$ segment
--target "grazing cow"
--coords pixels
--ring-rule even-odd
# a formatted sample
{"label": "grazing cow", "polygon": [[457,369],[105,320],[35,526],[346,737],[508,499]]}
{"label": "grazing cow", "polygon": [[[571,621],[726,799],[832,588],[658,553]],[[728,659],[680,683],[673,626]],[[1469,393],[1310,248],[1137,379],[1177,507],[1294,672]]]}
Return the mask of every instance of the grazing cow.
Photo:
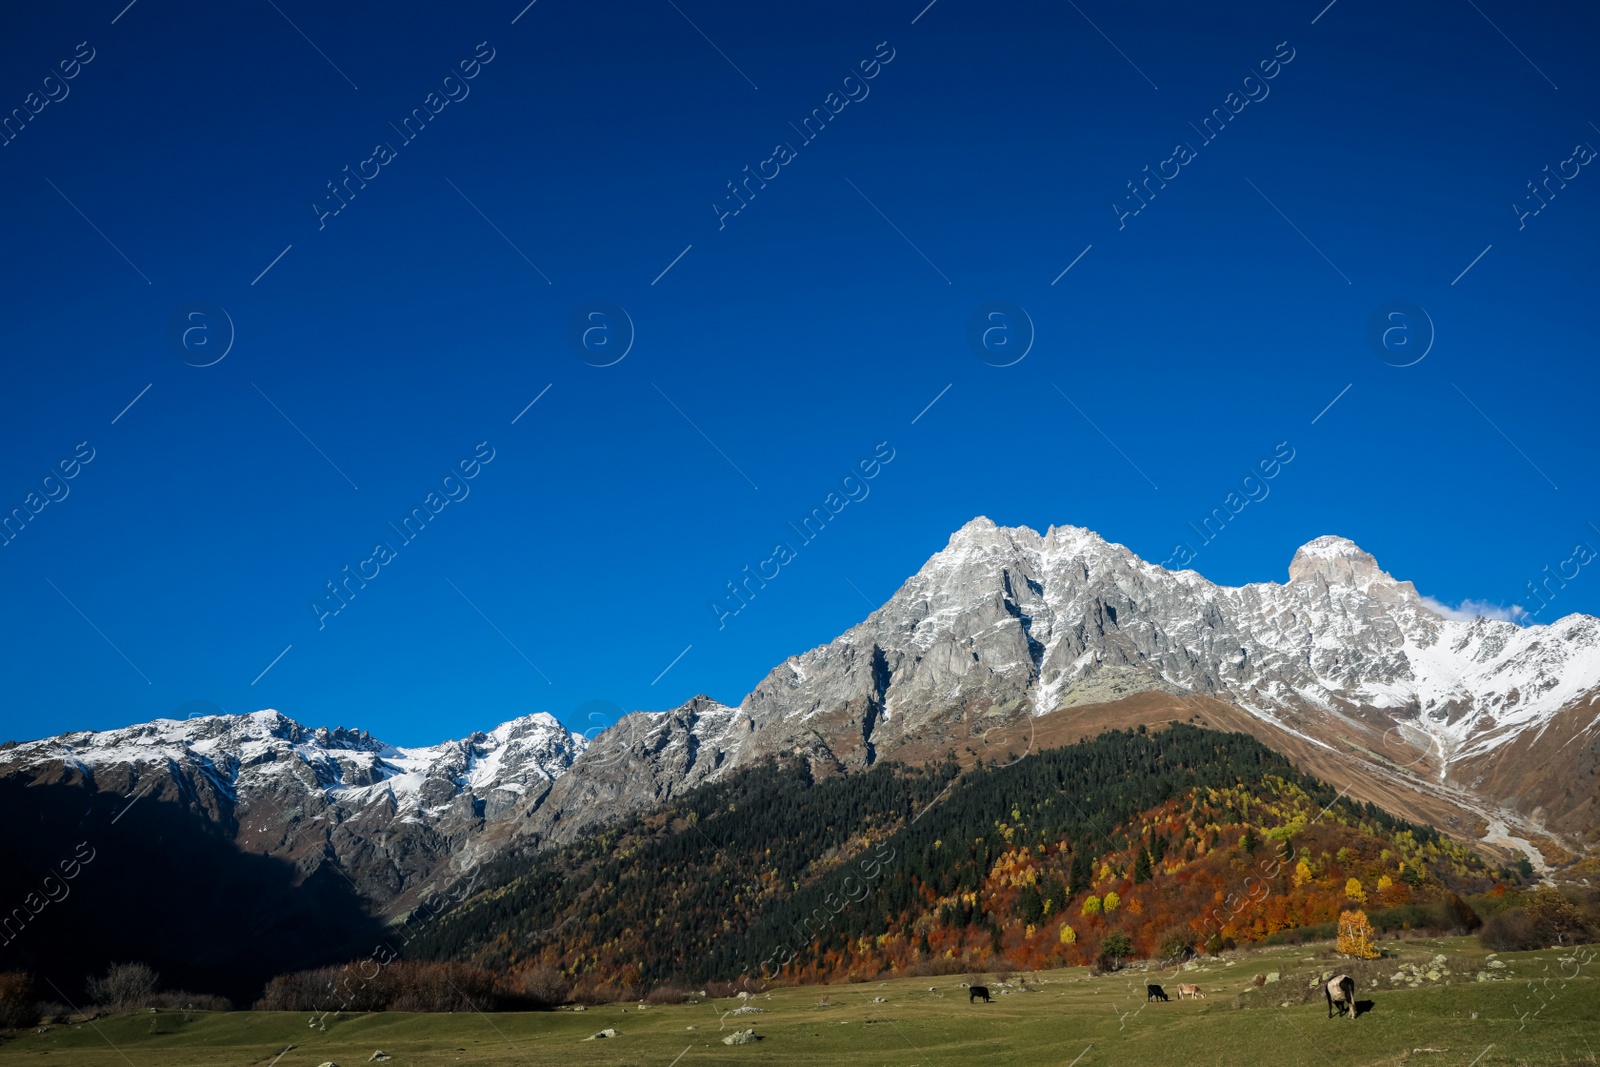
{"label": "grazing cow", "polygon": [[1147,1003],[1153,1000],[1158,1000],[1162,1002],[1168,1002],[1170,999],[1159,984],[1147,984]]}
{"label": "grazing cow", "polygon": [[980,998],[986,1003],[990,1003],[990,995],[986,986],[979,985],[969,986],[969,1005]]}
{"label": "grazing cow", "polygon": [[1178,996],[1180,1000],[1186,995],[1197,999],[1204,998],[1205,995],[1198,985],[1192,984],[1184,983],[1178,985]]}
{"label": "grazing cow", "polygon": [[1337,1004],[1341,1015],[1348,1009],[1348,1016],[1353,1021],[1356,1016],[1355,982],[1349,975],[1341,974],[1335,976],[1326,983],[1325,992],[1328,1008],[1328,1018],[1334,1018],[1334,1008]]}

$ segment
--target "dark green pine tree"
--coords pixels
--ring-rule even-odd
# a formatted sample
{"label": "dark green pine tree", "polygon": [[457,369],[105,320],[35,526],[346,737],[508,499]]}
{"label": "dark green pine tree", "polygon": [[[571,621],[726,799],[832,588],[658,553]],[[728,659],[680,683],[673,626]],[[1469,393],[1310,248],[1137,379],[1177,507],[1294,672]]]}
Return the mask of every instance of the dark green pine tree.
{"label": "dark green pine tree", "polygon": [[1026,924],[1037,924],[1044,917],[1041,895],[1033,885],[1024,886],[1020,899],[1021,915],[1022,921]]}
{"label": "dark green pine tree", "polygon": [[1040,895],[1050,909],[1050,914],[1059,914],[1067,902],[1068,898],[1066,888],[1058,878],[1050,877],[1044,881]]}
{"label": "dark green pine tree", "polygon": [[1068,890],[1068,898],[1075,897],[1087,889],[1090,884],[1092,871],[1092,862],[1088,854],[1081,850],[1074,852],[1070,872],[1070,884]]}
{"label": "dark green pine tree", "polygon": [[1133,875],[1135,883],[1140,884],[1150,881],[1152,876],[1152,865],[1149,852],[1142,848],[1138,852]]}

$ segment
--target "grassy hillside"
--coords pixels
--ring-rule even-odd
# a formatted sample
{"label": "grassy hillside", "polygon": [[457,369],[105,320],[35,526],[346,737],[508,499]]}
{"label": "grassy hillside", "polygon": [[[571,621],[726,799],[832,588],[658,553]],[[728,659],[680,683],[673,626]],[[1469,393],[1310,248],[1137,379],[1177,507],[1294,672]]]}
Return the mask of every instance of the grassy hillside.
{"label": "grassy hillside", "polygon": [[[737,999],[641,1009],[635,1004],[536,1014],[366,1015],[330,1018],[324,1031],[297,1013],[131,1014],[8,1036],[0,1045],[0,1065],[70,1063],[78,1067],[116,1067],[158,1063],[166,1067],[309,1067],[329,1061],[354,1067],[382,1048],[393,1067],[517,1067],[558,1062],[576,1067],[713,1062],[831,1067],[979,1063],[1004,1067],[1182,1062],[1187,1067],[1236,1067],[1241,1064],[1305,1067],[1408,1063],[1484,1067],[1600,1063],[1594,1018],[1600,962],[1587,954],[1552,951],[1503,955],[1504,967],[1491,969],[1475,939],[1389,943],[1396,956],[1372,963],[1387,975],[1402,965],[1440,973],[1439,979],[1363,986],[1372,1008],[1355,1021],[1328,1020],[1323,1003],[1309,999],[1309,982],[1339,962],[1321,958],[1312,946],[1278,946],[1205,963],[1179,974],[1136,970],[1095,978],[1082,968],[1041,972],[1008,979],[1014,992],[999,994],[998,975],[974,976],[997,990],[993,1004],[969,1004],[957,977],[778,988],[751,1001],[762,1013],[730,1018]],[[1208,998],[1144,1005],[1144,983],[1158,980],[1171,991],[1179,979],[1202,985]],[[742,1047],[725,1047],[720,1037],[750,1025],[764,1040]],[[621,1032],[608,1040],[584,1040],[606,1026]],[[1540,980],[1542,1010],[1529,988]],[[1478,972],[1508,976],[1478,982]]]}

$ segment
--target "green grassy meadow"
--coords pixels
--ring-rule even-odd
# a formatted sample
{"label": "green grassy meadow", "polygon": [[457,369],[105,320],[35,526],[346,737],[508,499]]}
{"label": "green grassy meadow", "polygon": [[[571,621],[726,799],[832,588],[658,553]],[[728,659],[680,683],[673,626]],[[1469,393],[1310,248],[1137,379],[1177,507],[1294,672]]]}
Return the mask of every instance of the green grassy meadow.
{"label": "green grassy meadow", "polygon": [[[1315,957],[1325,946],[1280,946],[1207,961],[1179,974],[1134,969],[1096,978],[1081,968],[1008,976],[1009,989],[990,1004],[969,1004],[960,975],[774,989],[749,1001],[763,1013],[728,1016],[741,1002],[724,999],[667,1007],[617,1004],[545,1013],[350,1015],[326,1020],[326,1030],[290,1013],[131,1013],[7,1034],[0,1046],[0,1064],[68,1064],[79,1067],[310,1067],[329,1062],[355,1067],[382,1049],[392,1067],[431,1065],[665,1067],[706,1063],[942,1067],[960,1064],[1094,1067],[1107,1064],[1306,1067],[1412,1063],[1456,1067],[1600,1063],[1600,958],[1554,950],[1500,955],[1502,980],[1478,982],[1487,953],[1470,937],[1383,944],[1392,957],[1374,963],[1380,973],[1404,964],[1428,968],[1436,954],[1446,955],[1451,976],[1396,988],[1381,976],[1375,989],[1365,977],[1357,997],[1374,1003],[1358,1020],[1330,1019],[1310,979],[1342,969],[1340,959]],[[720,1038],[749,1026],[764,1040],[744,1046],[725,1046]],[[1144,1004],[1145,982],[1160,982],[1174,1000]],[[1207,999],[1176,1000],[1178,981],[1199,984]],[[584,1040],[607,1026],[620,1032],[614,1039]],[[1280,980],[1254,988],[1254,977],[1279,972]],[[999,991],[993,975],[971,977]]]}

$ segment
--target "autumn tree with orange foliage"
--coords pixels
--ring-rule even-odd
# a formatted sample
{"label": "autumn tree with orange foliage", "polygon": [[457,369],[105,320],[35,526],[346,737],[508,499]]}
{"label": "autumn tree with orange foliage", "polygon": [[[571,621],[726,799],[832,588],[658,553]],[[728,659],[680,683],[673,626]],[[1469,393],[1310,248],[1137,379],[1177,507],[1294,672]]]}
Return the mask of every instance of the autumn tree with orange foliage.
{"label": "autumn tree with orange foliage", "polygon": [[1340,913],[1336,944],[1337,951],[1351,956],[1357,959],[1373,959],[1382,955],[1373,943],[1373,929],[1365,911],[1345,911]]}

